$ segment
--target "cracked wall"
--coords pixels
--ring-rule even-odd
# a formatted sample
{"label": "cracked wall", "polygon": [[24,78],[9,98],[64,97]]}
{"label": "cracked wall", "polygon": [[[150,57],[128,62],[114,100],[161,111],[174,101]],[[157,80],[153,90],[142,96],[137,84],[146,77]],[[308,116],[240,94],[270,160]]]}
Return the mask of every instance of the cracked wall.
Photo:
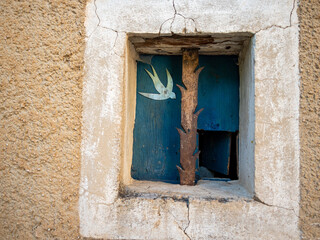
{"label": "cracked wall", "polygon": [[301,82],[300,89],[301,93],[300,98],[300,114],[301,162],[300,172],[301,190],[300,215],[300,224],[303,239],[320,239],[320,186],[319,182],[320,176],[320,136],[319,118],[320,116],[320,90],[319,86],[320,68],[319,62],[320,50],[320,2],[316,0],[312,1],[301,1],[299,8],[300,30],[300,66]]}
{"label": "cracked wall", "polygon": [[[87,23],[88,31],[85,35],[84,22],[85,15],[89,18],[95,13],[89,0],[89,9],[85,10],[86,1],[11,1],[5,0],[0,2],[0,16],[2,35],[0,42],[1,50],[1,116],[0,209],[0,239],[78,239],[79,223],[78,210],[80,171],[81,124],[84,39],[86,34],[88,39],[97,37],[92,34],[99,20]],[[319,227],[319,174],[317,170],[319,166],[319,123],[319,89],[318,85],[319,69],[319,1],[300,1],[299,9],[300,25],[300,44],[301,96],[300,101],[301,172],[300,176],[301,182],[300,226],[304,239],[316,239],[320,238]],[[214,216],[217,221],[222,220],[225,206],[230,209],[236,221],[242,221],[245,214],[256,213],[257,206],[262,205],[262,209],[270,209],[270,201],[262,204],[257,201],[253,204],[234,202],[215,202],[194,200],[192,205],[177,201],[177,205],[170,199],[156,202],[157,207],[148,205],[147,200],[141,201],[140,212],[154,212],[160,217],[152,222],[154,229],[145,236],[159,236],[162,230],[167,231],[168,227],[162,220],[167,219],[174,220],[174,227],[182,239],[195,238],[195,232],[208,231],[207,239],[211,237],[226,238],[212,231],[218,227],[219,233],[231,231],[222,226],[217,226],[213,221],[209,229],[203,219],[198,219],[197,214],[202,211],[207,216]],[[208,15],[205,11],[203,16],[195,14],[199,6],[213,7],[205,1],[191,1],[185,2],[175,0],[175,7],[172,1],[164,1],[167,7],[158,9],[157,15],[163,16],[151,31],[157,33],[170,34],[170,29],[176,33],[205,33],[211,31],[205,20],[216,23],[215,30],[219,32],[224,27],[231,32],[237,30],[231,26],[244,23],[237,13],[233,16],[225,12],[230,18],[229,25],[224,26],[220,16]],[[250,31],[255,32],[275,26],[287,29],[294,21],[294,11],[287,12],[285,17],[279,17],[280,9],[287,8],[294,1],[280,1],[279,8],[272,10],[271,6],[260,6],[259,1],[249,3],[244,0],[240,6],[235,0],[229,4],[230,9],[250,9],[250,4],[261,12],[256,15],[250,15],[250,10],[245,13],[251,23]],[[117,47],[118,39],[122,40],[129,28],[123,26],[118,29],[113,21],[109,26],[102,17],[100,24],[108,35],[105,42],[101,41],[101,46],[107,43],[111,56],[123,56],[123,49]],[[266,228],[256,225],[256,218],[264,218],[263,210],[261,214],[253,215],[247,221],[249,235],[252,239],[258,234],[265,234]],[[289,220],[296,214],[281,207],[274,207],[268,214],[269,219],[283,215]],[[126,215],[120,211],[105,215],[105,221],[110,221],[107,217],[120,217],[113,229],[120,229],[126,226]],[[143,15],[145,7],[136,10],[142,21],[132,20],[132,31],[138,32],[142,25],[148,24]],[[136,201],[122,200],[121,205],[130,207],[132,216],[141,217],[137,215]],[[288,227],[286,222],[279,221],[271,224],[265,221],[264,226],[274,229],[278,226]],[[121,10],[129,16],[135,6],[133,1]],[[97,0],[96,14],[102,14],[109,9],[101,9]],[[232,226],[232,231],[239,231],[232,222],[222,222],[226,226]],[[113,108],[105,108],[101,116],[109,115]],[[217,4],[212,0],[218,10],[223,8],[226,3]],[[274,13],[272,17],[265,19],[265,15]],[[94,155],[94,145],[89,153]],[[208,211],[213,204],[215,211]],[[176,214],[176,207],[183,210]],[[108,74],[113,77],[117,70]],[[269,240],[271,236],[261,235]],[[111,88],[108,95],[113,96]],[[107,206],[103,201],[100,206]],[[133,229],[140,224],[132,225]],[[284,239],[291,238],[287,234]]]}
{"label": "cracked wall", "polygon": [[[265,3],[248,1],[209,1],[205,0],[191,1],[151,1],[145,2],[93,0],[88,3],[86,13],[86,26],[87,38],[85,56],[86,75],[84,79],[83,106],[82,164],[79,205],[80,213],[80,231],[83,236],[111,239],[155,239],[200,239],[229,238],[245,239],[249,237],[258,239],[287,238],[295,239],[299,237],[298,223],[299,179],[299,140],[298,121],[299,107],[298,40],[297,6],[295,0]],[[254,74],[255,109],[254,138],[249,141],[254,146],[255,172],[250,181],[242,181],[231,183],[235,190],[231,198],[224,198],[221,184],[211,184],[208,189],[216,194],[216,198],[206,198],[194,193],[198,188],[186,189],[175,186],[164,186],[172,192],[165,200],[149,190],[141,195],[139,188],[130,177],[130,145],[134,119],[135,83],[134,63],[135,55],[133,47],[127,40],[127,34],[131,36],[145,34],[149,36],[179,34],[186,35],[235,34],[244,32],[255,34],[249,49],[251,61],[242,61],[251,64],[253,70],[249,70],[243,76]],[[128,198],[120,192],[125,188],[137,187],[137,193]],[[238,195],[247,187],[254,190],[255,198]],[[187,209],[177,197],[182,191],[188,200]],[[171,209],[175,209],[180,216],[172,219]],[[242,226],[246,218],[250,223],[249,227]],[[187,226],[182,219],[187,215],[189,216]],[[154,187],[145,185],[143,189],[149,189]]]}

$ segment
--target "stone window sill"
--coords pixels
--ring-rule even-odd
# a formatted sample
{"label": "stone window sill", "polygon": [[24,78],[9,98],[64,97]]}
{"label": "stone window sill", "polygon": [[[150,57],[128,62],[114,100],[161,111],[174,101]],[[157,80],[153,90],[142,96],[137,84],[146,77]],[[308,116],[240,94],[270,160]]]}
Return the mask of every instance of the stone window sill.
{"label": "stone window sill", "polygon": [[141,181],[134,180],[132,184],[128,185],[123,188],[121,196],[125,198],[131,197],[136,198],[167,198],[180,199],[182,200],[191,198],[192,199],[215,200],[222,201],[226,202],[232,200],[250,200],[253,196],[242,186],[240,184],[238,180],[234,181],[224,181],[202,180],[198,181],[195,186],[189,186],[176,184],[172,184],[163,182]]}

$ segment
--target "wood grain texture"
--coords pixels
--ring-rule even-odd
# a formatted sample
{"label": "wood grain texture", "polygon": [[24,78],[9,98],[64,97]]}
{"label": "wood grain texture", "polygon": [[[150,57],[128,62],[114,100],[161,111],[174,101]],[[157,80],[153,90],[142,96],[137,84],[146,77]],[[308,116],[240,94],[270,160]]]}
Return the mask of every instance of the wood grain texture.
{"label": "wood grain texture", "polygon": [[168,36],[140,35],[130,36],[129,41],[134,45],[137,52],[141,54],[173,55],[182,55],[182,48],[199,48],[199,54],[206,55],[238,55],[242,48],[244,41],[253,35],[249,33],[239,33],[235,34],[229,33],[231,34],[199,35],[201,36],[184,36],[176,35]]}
{"label": "wood grain texture", "polygon": [[185,87],[178,85],[180,89],[181,93],[181,125],[183,129],[178,129],[180,137],[180,161],[181,167],[177,166],[180,176],[180,185],[195,185],[195,176],[196,162],[199,157],[199,152],[195,153],[197,146],[197,121],[199,115],[203,109],[198,110],[200,111],[195,112],[198,102],[198,81],[199,75],[203,68],[203,67],[196,70],[198,66],[199,60],[198,49],[184,49],[183,52],[183,59],[182,80]]}
{"label": "wood grain texture", "polygon": [[149,99],[137,93],[141,91],[144,92],[157,93],[152,81],[145,70],[151,71],[150,65],[140,62],[137,65],[137,87],[136,112],[134,132],[133,160],[131,172],[133,178],[139,180],[152,180],[179,183],[179,175],[176,166],[179,162],[179,133],[175,130],[180,124],[180,101],[181,95],[176,84],[182,84],[182,78],[181,73],[182,71],[181,56],[154,56],[151,62],[158,74],[160,80],[165,86],[167,81],[166,68],[172,76],[174,85],[172,90],[177,94],[177,99],[170,99],[159,101]]}

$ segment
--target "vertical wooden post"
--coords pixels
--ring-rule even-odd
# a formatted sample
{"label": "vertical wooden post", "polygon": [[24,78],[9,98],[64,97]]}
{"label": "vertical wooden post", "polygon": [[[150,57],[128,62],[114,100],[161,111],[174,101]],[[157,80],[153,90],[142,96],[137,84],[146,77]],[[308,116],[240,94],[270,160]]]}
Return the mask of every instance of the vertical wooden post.
{"label": "vertical wooden post", "polygon": [[177,166],[180,176],[180,185],[195,185],[195,173],[196,161],[198,158],[200,152],[195,153],[197,146],[197,122],[200,112],[204,109],[200,109],[196,114],[195,112],[198,102],[198,78],[201,71],[203,67],[196,70],[199,62],[198,49],[183,49],[183,56],[182,79],[183,83],[185,87],[177,85],[181,92],[181,123],[182,129],[177,129],[180,135],[180,163],[182,167]]}

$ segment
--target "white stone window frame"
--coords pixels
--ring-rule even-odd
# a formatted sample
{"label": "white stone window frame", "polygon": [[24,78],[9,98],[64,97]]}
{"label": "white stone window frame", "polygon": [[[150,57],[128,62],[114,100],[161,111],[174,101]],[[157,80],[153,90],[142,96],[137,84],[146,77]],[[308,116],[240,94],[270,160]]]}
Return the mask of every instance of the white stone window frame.
{"label": "white stone window frame", "polygon": [[[179,1],[137,1],[121,0],[117,1],[97,0],[88,2],[86,14],[86,32],[85,69],[83,101],[82,165],[79,202],[80,222],[80,231],[83,236],[112,239],[298,239],[299,187],[299,116],[298,23],[296,11],[297,5],[295,1],[259,1],[241,0],[211,1],[207,0]],[[254,35],[245,45],[240,55],[240,129],[239,180],[230,183],[208,182],[204,181],[193,187],[147,182],[133,181],[130,176],[132,152],[132,138],[135,112],[136,62],[137,56],[132,45],[128,40],[128,36],[141,34],[162,35],[181,34],[190,35],[239,34],[245,32]]]}

